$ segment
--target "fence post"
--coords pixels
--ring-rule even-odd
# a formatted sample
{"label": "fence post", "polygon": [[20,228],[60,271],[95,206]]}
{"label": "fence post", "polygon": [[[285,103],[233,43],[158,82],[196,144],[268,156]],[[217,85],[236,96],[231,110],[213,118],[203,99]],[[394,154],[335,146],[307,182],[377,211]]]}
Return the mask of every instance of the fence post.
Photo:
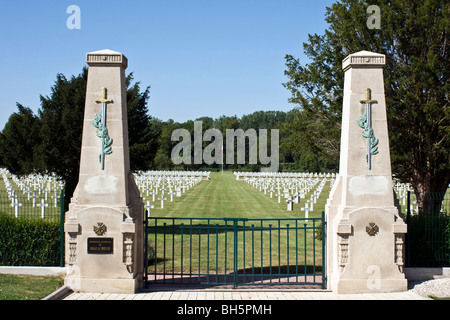
{"label": "fence post", "polygon": [[233,219],[233,223],[234,243],[234,255],[233,260],[234,260],[233,264],[234,278],[234,288],[237,288],[238,284],[238,278],[237,274],[238,270],[238,260],[237,262],[238,256],[238,224],[237,226],[238,221],[237,219]]}
{"label": "fence post", "polygon": [[[325,213],[326,212],[322,211],[322,238],[322,289],[326,289],[327,287],[326,265],[326,220]],[[316,240],[314,236],[314,241]]]}
{"label": "fence post", "polygon": [[64,189],[61,190],[60,199],[60,267],[64,267],[64,251],[65,253],[64,246],[64,240],[65,236],[64,231]]}
{"label": "fence post", "polygon": [[[144,257],[144,287],[146,288],[149,286],[147,285],[148,279],[148,212],[149,211],[145,210],[144,225],[144,233],[143,231],[144,237],[144,253],[143,251]],[[156,251],[155,253],[155,258],[156,256]],[[156,260],[155,263],[156,265]]]}

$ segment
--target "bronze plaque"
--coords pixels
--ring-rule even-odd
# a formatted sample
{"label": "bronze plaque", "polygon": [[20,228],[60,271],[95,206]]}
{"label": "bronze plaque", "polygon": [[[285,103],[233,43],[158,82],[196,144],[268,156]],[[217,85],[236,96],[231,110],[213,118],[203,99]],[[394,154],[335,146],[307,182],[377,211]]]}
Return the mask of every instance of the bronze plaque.
{"label": "bronze plaque", "polygon": [[113,254],[113,238],[88,238],[87,241],[87,248],[88,254]]}

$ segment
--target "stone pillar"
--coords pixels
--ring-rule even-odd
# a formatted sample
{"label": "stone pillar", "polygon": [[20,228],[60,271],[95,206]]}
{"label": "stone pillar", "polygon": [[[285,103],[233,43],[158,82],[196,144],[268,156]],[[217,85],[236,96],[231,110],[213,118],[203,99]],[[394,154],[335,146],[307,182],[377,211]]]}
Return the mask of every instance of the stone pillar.
{"label": "stone pillar", "polygon": [[65,283],[74,290],[85,292],[116,292],[133,293],[141,288],[143,279],[143,203],[131,172],[130,173],[125,74],[128,59],[120,53],[109,50],[102,50],[87,54],[88,76],[80,164],[79,181],[65,217],[65,237],[66,247],[65,258],[68,271]]}
{"label": "stone pillar", "polygon": [[[327,226],[327,265],[328,287],[335,292],[342,293],[386,292],[407,291],[407,281],[403,273],[404,236],[406,232],[406,225],[400,217],[393,189],[389,145],[384,88],[383,70],[385,63],[385,55],[364,51],[347,56],[342,63],[345,74],[340,159],[340,172],[331,192],[326,206]],[[366,104],[370,105],[368,113]]]}

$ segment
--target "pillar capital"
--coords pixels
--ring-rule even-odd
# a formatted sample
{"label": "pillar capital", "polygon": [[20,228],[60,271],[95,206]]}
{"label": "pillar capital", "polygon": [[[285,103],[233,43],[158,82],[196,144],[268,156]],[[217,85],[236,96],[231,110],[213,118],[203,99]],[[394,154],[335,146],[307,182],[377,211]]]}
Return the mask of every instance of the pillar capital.
{"label": "pillar capital", "polygon": [[383,54],[376,53],[368,51],[362,51],[352,54],[351,54],[344,59],[342,65],[343,70],[346,71],[352,68],[372,68],[376,67],[380,68],[384,68],[386,61],[386,56]]}
{"label": "pillar capital", "polygon": [[107,64],[105,65],[117,64],[121,66],[126,69],[127,68],[128,60],[125,55],[121,53],[107,49],[91,52],[86,54],[86,61],[89,66],[102,65]]}

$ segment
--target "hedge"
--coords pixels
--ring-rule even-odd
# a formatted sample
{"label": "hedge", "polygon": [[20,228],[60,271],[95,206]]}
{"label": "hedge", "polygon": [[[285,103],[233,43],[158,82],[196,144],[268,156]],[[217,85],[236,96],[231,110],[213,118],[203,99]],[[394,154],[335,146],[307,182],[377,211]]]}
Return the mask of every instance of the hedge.
{"label": "hedge", "polygon": [[35,219],[17,218],[5,215],[0,213],[0,265],[7,266],[59,266],[60,262],[60,225],[59,221],[47,221],[40,219]]}

